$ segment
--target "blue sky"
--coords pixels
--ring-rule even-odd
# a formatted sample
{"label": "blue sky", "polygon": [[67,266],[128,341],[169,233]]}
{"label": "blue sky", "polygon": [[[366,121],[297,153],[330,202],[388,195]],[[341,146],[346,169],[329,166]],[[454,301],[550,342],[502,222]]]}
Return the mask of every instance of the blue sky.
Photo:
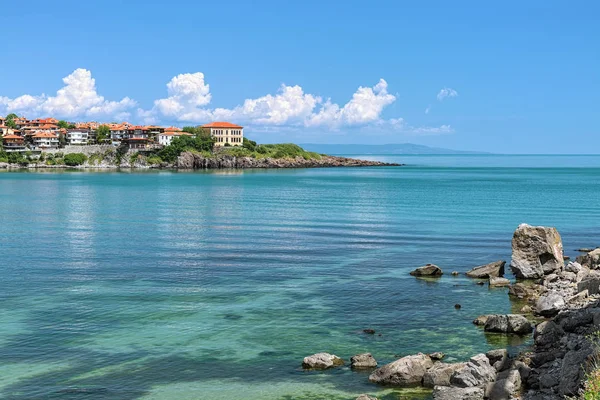
{"label": "blue sky", "polygon": [[598,117],[600,101],[600,2],[524,1],[487,2],[309,1],[108,1],[97,2],[33,1],[3,4],[3,54],[10,57],[0,65],[0,115],[12,111],[31,117],[57,116],[70,120],[129,120],[133,122],[187,125],[225,119],[247,126],[246,135],[264,142],[293,141],[299,143],[415,143],[459,149],[512,153],[596,153],[600,142]]}

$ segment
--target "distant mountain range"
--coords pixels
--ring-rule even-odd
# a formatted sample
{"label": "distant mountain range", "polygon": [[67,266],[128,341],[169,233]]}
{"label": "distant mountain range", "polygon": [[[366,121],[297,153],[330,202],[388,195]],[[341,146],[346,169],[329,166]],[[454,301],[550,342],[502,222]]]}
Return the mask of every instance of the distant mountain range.
{"label": "distant mountain range", "polygon": [[373,155],[410,154],[421,155],[434,154],[438,155],[467,154],[490,154],[490,153],[470,151],[464,151],[432,147],[422,145],[407,143],[402,144],[389,144],[377,145],[355,144],[300,144],[306,150],[326,154],[330,154],[335,155],[344,154],[348,155],[352,154]]}

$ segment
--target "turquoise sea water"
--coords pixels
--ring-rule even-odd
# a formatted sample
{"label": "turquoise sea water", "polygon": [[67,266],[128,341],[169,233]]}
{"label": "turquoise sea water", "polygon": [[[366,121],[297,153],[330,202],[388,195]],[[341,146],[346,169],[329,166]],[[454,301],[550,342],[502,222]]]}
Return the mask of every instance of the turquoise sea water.
{"label": "turquoise sea water", "polygon": [[[500,259],[509,260],[511,234],[519,223],[554,225],[561,231],[567,255],[575,256],[575,248],[600,245],[600,156],[364,156],[374,159],[407,163],[407,167],[195,172],[0,172],[0,399],[352,399],[364,391],[388,399],[426,398],[427,393],[380,388],[369,383],[366,375],[344,368],[323,372],[304,372],[300,367],[302,357],[323,350],[347,358],[369,350],[381,364],[415,352],[444,351],[452,362],[492,348],[528,344],[496,335],[487,336],[470,322],[479,314],[509,312],[520,307],[509,302],[505,289],[490,290],[462,277],[451,277],[449,273]],[[420,280],[407,275],[411,269],[428,262],[439,264],[447,274],[439,280]],[[377,335],[362,334],[364,328],[375,328]]]}

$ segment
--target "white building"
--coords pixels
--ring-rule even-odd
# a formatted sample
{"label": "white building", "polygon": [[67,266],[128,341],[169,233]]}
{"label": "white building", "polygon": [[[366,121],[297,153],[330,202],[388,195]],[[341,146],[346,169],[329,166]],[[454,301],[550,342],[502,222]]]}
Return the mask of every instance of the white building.
{"label": "white building", "polygon": [[167,128],[163,131],[165,132],[160,133],[157,135],[158,139],[158,143],[163,146],[167,146],[171,144],[173,138],[183,136],[192,136],[191,134],[186,132],[182,132],[179,128]]}
{"label": "white building", "polygon": [[32,139],[35,147],[42,149],[51,148],[58,148],[59,142],[58,135],[48,132],[39,132],[32,136]]}
{"label": "white building", "polygon": [[233,124],[228,122],[214,122],[201,126],[204,128],[210,130],[210,134],[215,140],[215,146],[225,146],[227,143],[231,146],[243,146],[243,127],[238,125]]}
{"label": "white building", "polygon": [[88,145],[89,133],[87,130],[81,130],[83,129],[79,130],[68,130],[66,134],[66,140],[69,145]]}

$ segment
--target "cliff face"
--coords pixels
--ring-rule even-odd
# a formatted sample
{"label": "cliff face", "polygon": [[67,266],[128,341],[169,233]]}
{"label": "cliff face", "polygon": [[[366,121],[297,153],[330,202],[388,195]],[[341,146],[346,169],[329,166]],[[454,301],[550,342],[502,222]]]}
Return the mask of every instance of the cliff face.
{"label": "cliff face", "polygon": [[353,159],[341,157],[329,156],[323,156],[319,159],[311,159],[307,160],[301,157],[297,157],[293,159],[277,159],[269,158],[257,159],[249,157],[238,157],[227,155],[214,155],[210,158],[197,153],[185,152],[178,157],[175,167],[179,169],[236,169],[259,168],[304,168],[327,167],[345,167],[368,166],[400,165],[398,164],[390,164],[379,162]]}

